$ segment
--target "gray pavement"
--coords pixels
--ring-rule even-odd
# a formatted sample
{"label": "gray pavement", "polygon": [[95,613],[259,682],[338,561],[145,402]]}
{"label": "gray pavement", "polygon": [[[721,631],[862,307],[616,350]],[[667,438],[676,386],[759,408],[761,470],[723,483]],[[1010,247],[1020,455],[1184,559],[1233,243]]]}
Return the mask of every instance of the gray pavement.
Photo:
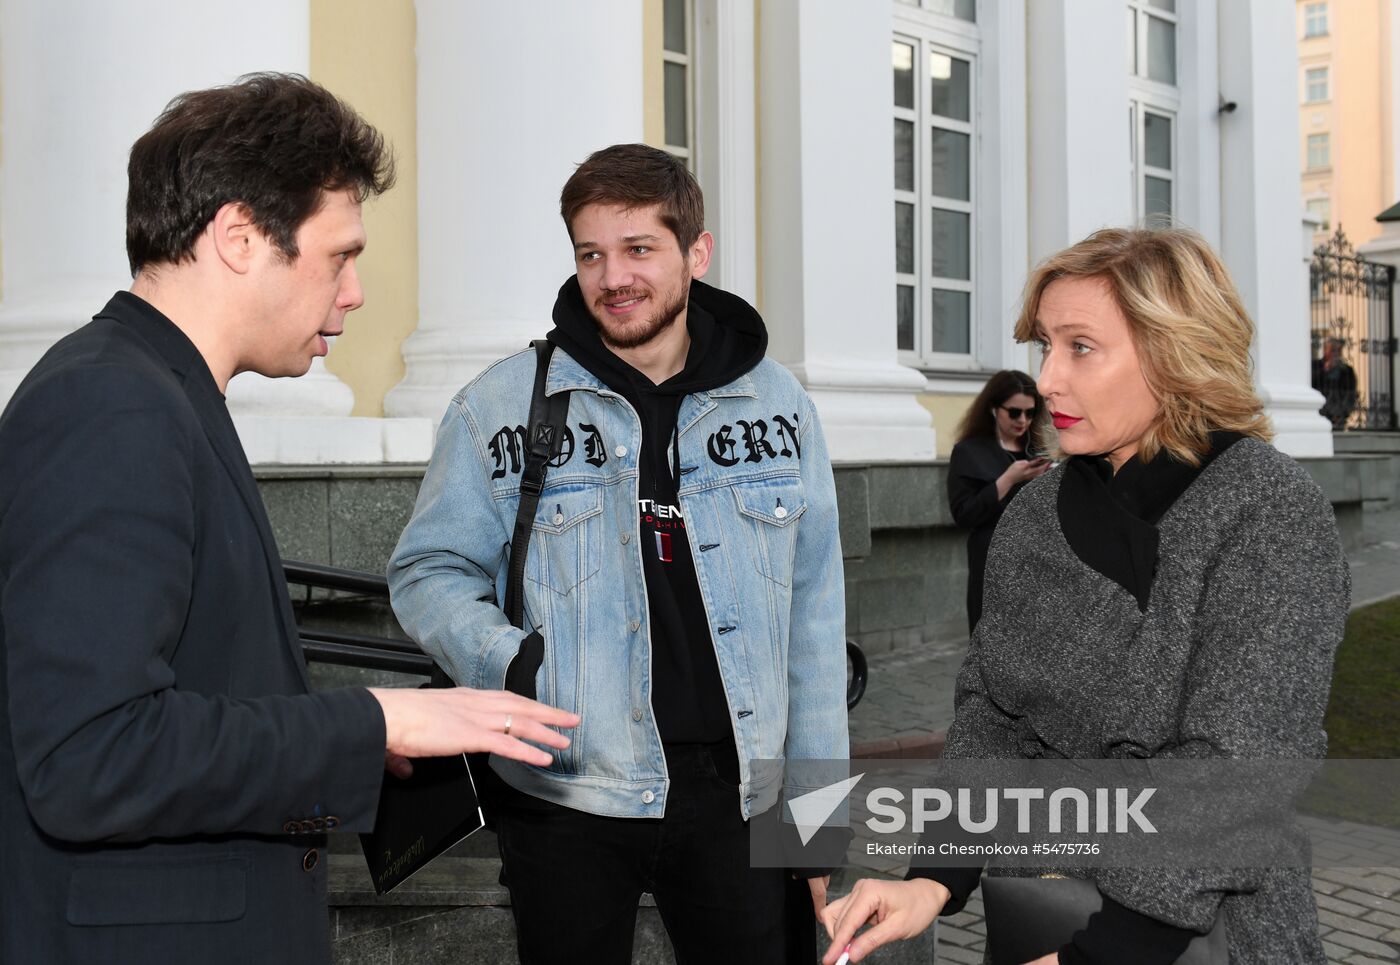
{"label": "gray pavement", "polygon": [[[1315,828],[1314,845],[1318,866],[1314,876],[1324,946],[1333,965],[1371,965],[1375,963],[1400,963],[1400,850],[1377,846],[1373,829],[1331,821],[1326,828]],[[850,727],[855,755],[916,757],[921,748],[930,747],[952,721],[953,683],[966,641],[939,649],[898,650],[869,658],[869,685],[862,703],[851,713]],[[1367,513],[1357,545],[1348,552],[1355,608],[1400,594],[1400,508]],[[985,938],[981,899],[975,895],[963,912],[940,921],[938,947],[939,962],[981,963]],[[893,861],[888,866],[842,870],[833,884],[836,890],[846,891],[858,875],[902,876],[905,869]],[[1327,856],[1357,852],[1376,855],[1377,868],[1328,869]]]}

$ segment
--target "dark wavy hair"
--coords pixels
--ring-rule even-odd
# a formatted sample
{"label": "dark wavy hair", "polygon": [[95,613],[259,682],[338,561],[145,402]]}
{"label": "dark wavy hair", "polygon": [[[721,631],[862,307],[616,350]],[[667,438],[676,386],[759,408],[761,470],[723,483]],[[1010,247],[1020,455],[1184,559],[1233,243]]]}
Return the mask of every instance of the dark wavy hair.
{"label": "dark wavy hair", "polygon": [[324,192],[350,190],[359,201],[385,192],[394,184],[394,160],[380,133],[327,89],[300,75],[268,72],[245,75],[231,85],[188,92],[173,98],[152,126],[132,147],[128,166],[127,251],[133,277],[146,265],[177,264],[192,257],[197,239],[222,206],[233,201],[247,206],[253,222],[289,261],[297,258],[296,230],[322,206]]}
{"label": "dark wavy hair", "polygon": [[702,190],[682,160],[666,152],[641,143],[615,145],[593,152],[570,176],[561,192],[560,212],[573,241],[572,221],[582,208],[591,204],[618,205],[627,210],[659,205],[659,218],[672,232],[683,250],[693,245],[704,229],[704,207]]}
{"label": "dark wavy hair", "polygon": [[1045,426],[1046,409],[1032,376],[1018,370],[1001,370],[990,377],[955,429],[955,444],[975,437],[996,438],[996,422],[991,410],[1004,404],[1014,395],[1025,394],[1033,398],[1037,413],[1028,428],[1026,439],[1028,445],[1034,445]]}

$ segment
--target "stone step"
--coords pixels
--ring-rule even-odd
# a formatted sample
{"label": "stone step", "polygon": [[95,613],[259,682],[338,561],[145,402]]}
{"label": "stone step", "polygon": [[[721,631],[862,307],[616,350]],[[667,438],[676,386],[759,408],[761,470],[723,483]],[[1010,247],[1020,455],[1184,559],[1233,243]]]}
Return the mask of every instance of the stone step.
{"label": "stone step", "polygon": [[[376,896],[361,855],[337,852],[328,856],[331,935],[335,965],[387,965],[409,962],[425,965],[519,965],[508,891],[498,884],[499,860],[483,856],[459,857],[453,853],[438,859],[387,896]],[[674,958],[652,895],[643,895],[638,915],[632,965],[673,965]],[[882,949],[865,960],[878,965],[932,965],[935,961],[935,935],[932,929],[918,939]],[[467,840],[489,837],[485,831]]]}

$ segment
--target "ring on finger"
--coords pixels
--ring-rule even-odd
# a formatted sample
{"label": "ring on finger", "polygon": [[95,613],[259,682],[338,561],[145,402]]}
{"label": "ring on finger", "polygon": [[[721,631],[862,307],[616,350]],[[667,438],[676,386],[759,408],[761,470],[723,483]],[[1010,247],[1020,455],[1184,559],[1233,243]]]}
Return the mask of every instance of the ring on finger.
{"label": "ring on finger", "polygon": [[513,715],[507,714],[505,720],[504,733],[505,737],[510,735],[513,719]]}

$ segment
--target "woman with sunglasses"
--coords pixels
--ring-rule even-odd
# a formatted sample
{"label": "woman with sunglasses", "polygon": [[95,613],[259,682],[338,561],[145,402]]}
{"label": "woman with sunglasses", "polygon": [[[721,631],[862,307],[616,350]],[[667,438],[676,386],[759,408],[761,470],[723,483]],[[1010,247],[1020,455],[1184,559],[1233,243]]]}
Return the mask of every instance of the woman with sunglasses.
{"label": "woman with sunglasses", "polygon": [[1034,380],[1024,372],[1003,369],[990,378],[958,426],[948,474],[948,499],[955,523],[970,531],[967,547],[968,579],[966,599],[970,633],[976,627],[982,608],[984,570],[991,538],[1002,513],[1023,485],[1051,468],[1048,458],[1032,456],[1033,429],[1043,408]]}

